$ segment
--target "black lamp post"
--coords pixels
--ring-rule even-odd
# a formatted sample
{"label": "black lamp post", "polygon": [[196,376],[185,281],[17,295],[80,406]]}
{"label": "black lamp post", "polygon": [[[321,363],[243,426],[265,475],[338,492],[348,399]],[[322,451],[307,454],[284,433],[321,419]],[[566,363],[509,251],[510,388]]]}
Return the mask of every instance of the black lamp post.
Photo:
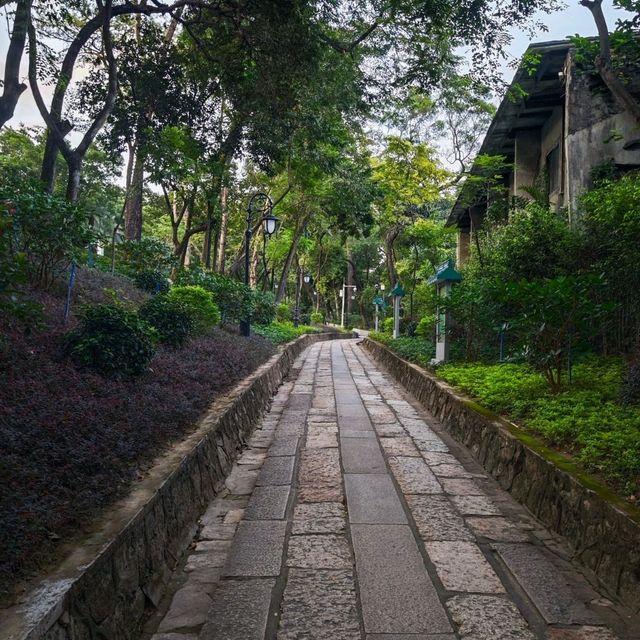
{"label": "black lamp post", "polygon": [[310,274],[304,273],[301,267],[299,266],[296,272],[296,293],[294,313],[294,317],[293,319],[295,327],[298,327],[300,322],[300,305],[301,283],[301,278],[306,285],[312,282],[312,278]]}
{"label": "black lamp post", "polygon": [[[248,204],[246,221],[247,225],[245,233],[245,268],[244,281],[246,286],[249,286],[250,256],[250,245],[253,232],[252,227],[252,222],[254,214],[262,214],[261,224],[266,238],[270,237],[276,232],[278,220],[272,213],[273,203],[269,196],[262,192],[258,192],[251,197]],[[240,326],[241,335],[248,337],[251,332],[251,319],[250,315],[243,321],[241,321]]]}

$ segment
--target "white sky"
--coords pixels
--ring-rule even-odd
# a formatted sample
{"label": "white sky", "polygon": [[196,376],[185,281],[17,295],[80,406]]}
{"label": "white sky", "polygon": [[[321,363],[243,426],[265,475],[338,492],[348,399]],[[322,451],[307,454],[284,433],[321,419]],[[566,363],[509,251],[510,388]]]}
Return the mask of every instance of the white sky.
{"label": "white sky", "polygon": [[[578,0],[568,0],[566,10],[549,15],[541,14],[540,18],[548,27],[548,31],[538,33],[532,40],[537,42],[563,39],[570,35],[595,35],[596,31],[590,12],[585,8],[579,5]],[[14,118],[7,124],[16,127],[21,123],[31,126],[43,124],[30,92],[28,91],[23,94],[18,104]],[[514,39],[508,50],[509,57],[519,58],[526,49],[530,41],[527,36],[521,33],[514,33]],[[0,13],[0,19],[2,23],[0,29],[0,64],[4,65],[4,61],[8,45],[8,36],[3,13]],[[605,14],[608,20],[610,29],[613,29],[616,20],[622,13],[613,9],[611,0],[607,0],[604,4]],[[514,71],[505,66],[503,72],[505,80],[509,81]],[[43,95],[50,96],[50,90],[46,87],[42,87]],[[23,59],[23,72],[26,83],[26,65]]]}

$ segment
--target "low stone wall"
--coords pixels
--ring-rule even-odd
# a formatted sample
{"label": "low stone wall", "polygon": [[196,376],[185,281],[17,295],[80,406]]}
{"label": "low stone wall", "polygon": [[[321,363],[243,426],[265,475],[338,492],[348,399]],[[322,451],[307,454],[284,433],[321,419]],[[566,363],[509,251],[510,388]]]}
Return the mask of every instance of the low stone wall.
{"label": "low stone wall", "polygon": [[155,463],[147,477],[134,487],[126,499],[115,505],[100,522],[96,531],[78,546],[54,573],[50,574],[22,603],[0,614],[0,637],[4,640],[54,640],[133,639],[139,636],[147,607],[158,604],[172,570],[195,532],[197,519],[220,489],[247,437],[267,407],[271,398],[299,354],[316,341],[343,337],[339,334],[306,335],[287,346],[224,397],[213,403],[196,430]]}
{"label": "low stone wall", "polygon": [[407,362],[379,343],[365,338],[363,346],[444,425],[454,438],[469,448],[478,461],[498,482],[547,526],[564,537],[573,548],[576,558],[595,573],[606,589],[635,611],[640,613],[640,513],[578,469],[566,458],[550,450],[515,425],[482,408],[418,366]]}

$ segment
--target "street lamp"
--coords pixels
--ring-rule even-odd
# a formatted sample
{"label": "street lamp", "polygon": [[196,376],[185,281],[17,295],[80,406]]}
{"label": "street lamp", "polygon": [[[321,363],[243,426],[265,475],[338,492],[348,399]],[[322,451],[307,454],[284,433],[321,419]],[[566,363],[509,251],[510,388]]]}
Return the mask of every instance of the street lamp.
{"label": "street lamp", "polygon": [[299,265],[296,272],[296,292],[294,313],[294,317],[293,319],[295,327],[298,327],[300,322],[300,304],[301,284],[301,280],[307,285],[312,282],[312,278],[309,273],[303,272],[302,268]]}
{"label": "street lamp", "polygon": [[356,285],[347,285],[343,283],[342,288],[340,292],[340,296],[342,297],[342,307],[341,322],[341,326],[344,330],[345,326],[345,305],[347,294],[347,289],[353,289],[354,293],[357,291]]}
{"label": "street lamp", "polygon": [[376,297],[375,308],[375,331],[378,332],[379,330],[379,303],[378,301],[380,297],[380,292],[383,292],[386,286],[382,283],[376,284],[375,289],[376,294],[375,299]]}
{"label": "street lamp", "polygon": [[[255,214],[262,214],[261,223],[265,239],[271,237],[277,229],[278,220],[272,213],[273,203],[270,197],[261,191],[253,194],[248,203],[247,212],[245,236],[245,267],[244,282],[247,287],[249,286],[250,256],[250,246],[253,233],[252,224],[253,218]],[[241,335],[246,337],[250,336],[251,330],[251,318],[250,314],[245,320],[241,321],[240,326]]]}

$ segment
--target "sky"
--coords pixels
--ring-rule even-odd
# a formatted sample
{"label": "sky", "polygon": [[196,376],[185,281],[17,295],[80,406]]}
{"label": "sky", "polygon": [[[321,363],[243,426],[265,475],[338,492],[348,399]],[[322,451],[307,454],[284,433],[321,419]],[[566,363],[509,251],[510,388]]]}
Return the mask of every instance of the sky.
{"label": "sky", "polygon": [[[523,54],[530,42],[538,42],[563,39],[570,35],[580,34],[584,36],[595,35],[596,31],[591,14],[587,9],[578,4],[578,0],[567,0],[565,9],[550,15],[540,14],[539,19],[548,26],[548,32],[538,32],[530,41],[528,34],[513,31],[513,40],[507,52],[509,57],[518,59]],[[8,124],[15,127],[22,123],[28,126],[43,124],[30,92],[26,91],[21,98],[18,104],[14,118]],[[610,30],[613,29],[616,20],[622,13],[613,9],[611,0],[605,0],[604,7]],[[8,36],[4,23],[0,31],[0,61],[3,66],[8,44]],[[510,81],[514,71],[505,64],[503,70],[503,74],[506,81]],[[51,95],[48,87],[42,87],[44,96]],[[26,79],[26,65],[23,63],[23,73]]]}

